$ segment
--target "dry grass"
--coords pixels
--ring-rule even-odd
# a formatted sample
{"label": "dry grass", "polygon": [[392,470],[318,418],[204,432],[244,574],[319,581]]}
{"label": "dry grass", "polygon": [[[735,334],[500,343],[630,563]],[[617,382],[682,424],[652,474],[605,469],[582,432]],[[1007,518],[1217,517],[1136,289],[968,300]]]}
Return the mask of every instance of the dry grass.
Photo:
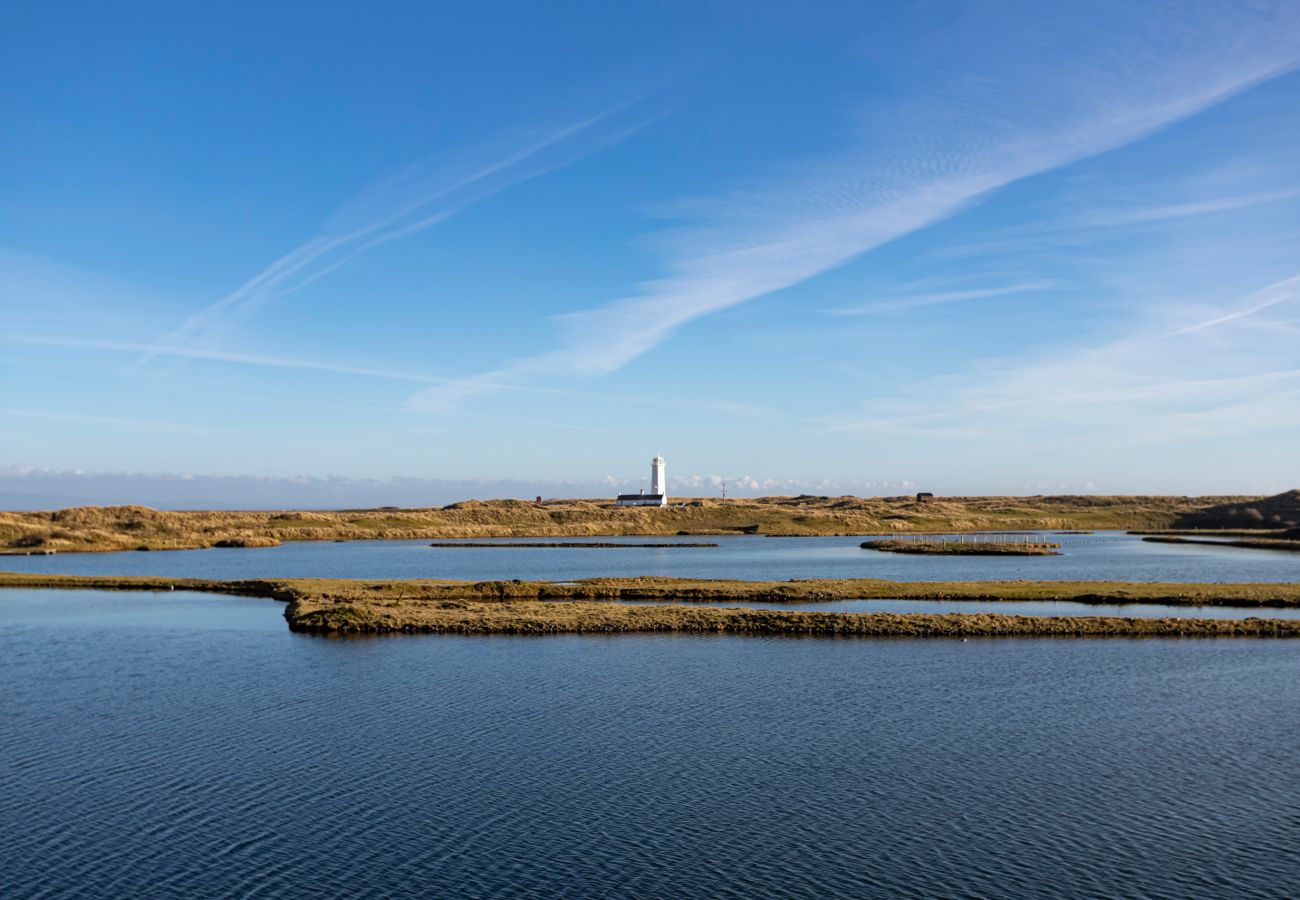
{"label": "dry grass", "polygon": [[[903,583],[870,580],[770,582],[694,581],[671,579],[595,579],[563,584],[540,582],[369,581],[329,579],[297,579],[229,581],[143,577],[101,577],[0,573],[0,587],[120,590],[189,590],[266,597],[287,602],[285,616],[291,630],[320,633],[504,633],[513,634],[661,632],[941,637],[970,636],[1212,636],[1300,637],[1300,621],[1265,619],[1226,620],[930,614],[876,614],[721,608],[706,603],[773,601],[790,602],[881,597],[926,600],[1070,600],[1086,603],[1152,602],[1179,605],[1267,607],[1300,606],[1300,584],[1195,585],[1088,582]],[[660,600],[674,605],[624,606],[618,600]]]}
{"label": "dry grass", "polygon": [[1205,545],[1213,546],[1300,552],[1300,540],[1289,537],[1259,537],[1219,540],[1201,539],[1190,537],[1163,535],[1165,536],[1145,536],[1142,541],[1160,543]]}
{"label": "dry grass", "polygon": [[1027,580],[950,582],[894,581],[879,579],[813,579],[782,581],[684,579],[663,577],[595,578],[559,582],[506,580],[476,582],[432,579],[391,581],[305,578],[225,580],[147,576],[86,576],[0,572],[0,587],[150,590],[192,590],[280,597],[323,596],[339,599],[376,602],[465,600],[478,602],[555,601],[656,601],[693,604],[738,602],[809,603],[859,599],[888,599],[966,601],[1068,601],[1091,604],[1149,603],[1171,605],[1254,607],[1300,607],[1300,583],[1171,583]]}
{"label": "dry grass", "polygon": [[1293,490],[1265,498],[1225,500],[1202,509],[1184,513],[1175,520],[1171,527],[1184,530],[1201,529],[1217,529],[1282,530],[1300,527],[1300,490]]}
{"label": "dry grass", "polygon": [[1042,542],[1038,543],[1003,541],[946,541],[889,539],[865,542],[860,545],[863,549],[899,553],[945,555],[1003,555],[1026,556],[1058,556],[1059,543]]}
{"label": "dry grass", "polygon": [[710,634],[923,637],[1300,637],[1300,621],[1264,619],[1212,619],[1015,616],[988,614],[907,614],[807,612],[672,606],[629,606],[610,603],[516,601],[501,603],[477,603],[462,601],[380,604],[312,598],[293,601],[285,612],[291,629],[299,632],[345,634],[419,633],[460,634],[522,634],[705,633]]}
{"label": "dry grass", "polygon": [[605,500],[554,500],[539,504],[516,500],[466,501],[441,508],[291,512],[161,511],[139,506],[79,507],[52,512],[0,513],[0,552],[80,551],[195,548],[219,545],[264,546],[284,541],[319,540],[688,535],[751,533],[793,535],[860,535],[991,530],[1128,529],[1153,530],[1170,528],[1179,519],[1210,507],[1258,503],[1259,497],[1200,498],[1135,496],[1058,496],[942,498],[919,504],[911,497],[877,498],[800,496],[753,499],[684,499],[667,508],[619,508]]}

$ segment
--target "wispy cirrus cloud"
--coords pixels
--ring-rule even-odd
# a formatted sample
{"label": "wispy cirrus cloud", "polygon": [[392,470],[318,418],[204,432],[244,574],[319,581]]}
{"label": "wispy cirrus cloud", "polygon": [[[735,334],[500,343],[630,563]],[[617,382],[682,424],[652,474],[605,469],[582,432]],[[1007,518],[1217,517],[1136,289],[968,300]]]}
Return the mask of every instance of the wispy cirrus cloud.
{"label": "wispy cirrus cloud", "polygon": [[891,434],[1004,442],[1007,435],[1035,434],[1042,437],[1099,430],[1127,443],[1225,438],[1300,426],[1300,353],[1296,353],[1293,335],[1283,331],[1260,332],[1260,313],[1274,309],[1300,310],[1300,274],[1272,283],[1235,300],[1222,301],[1219,313],[1199,316],[1187,323],[1188,309],[1167,308],[1141,329],[1105,342],[1054,347],[1018,358],[988,361],[961,371],[926,379],[857,410],[826,417],[819,424],[828,431]]}
{"label": "wispy cirrus cloud", "polygon": [[1176,203],[1153,204],[1105,210],[1098,210],[1083,214],[1067,224],[1072,228],[1106,228],[1155,223],[1241,210],[1300,198],[1300,189],[1283,189],[1206,198]]}
{"label": "wispy cirrus cloud", "polygon": [[902,311],[914,308],[993,298],[997,297],[1050,290],[1058,285],[1054,281],[1033,281],[990,287],[948,291],[921,292],[888,297],[868,304],[825,311],[829,315],[839,317],[865,316]]}
{"label": "wispy cirrus cloud", "polygon": [[1255,316],[1260,312],[1284,304],[1294,303],[1300,296],[1300,274],[1270,285],[1252,294],[1245,304],[1224,313],[1176,329],[1167,336],[1173,337],[1214,328]]}
{"label": "wispy cirrus cloud", "polygon": [[570,164],[629,137],[658,118],[658,113],[631,114],[639,100],[632,100],[539,135],[514,140],[514,146],[478,147],[459,161],[437,158],[421,161],[390,178],[373,185],[344,204],[323,227],[320,233],[283,255],[228,294],[194,314],[142,352],[141,362],[162,354],[164,349],[202,341],[216,332],[226,320],[275,299],[285,297],[303,289],[377,247],[422,232],[507,189]]}
{"label": "wispy cirrus cloud", "polygon": [[[1044,33],[1026,25],[1015,38],[998,32],[987,45],[968,33],[961,36],[968,46],[999,47],[1000,56],[968,60],[983,79],[961,79],[947,86],[938,99],[912,98],[873,115],[871,121],[892,123],[872,131],[859,147],[833,159],[813,159],[789,167],[787,174],[694,206],[703,212],[701,224],[660,236],[665,272],[622,299],[556,318],[563,337],[556,349],[508,362],[479,376],[422,391],[409,401],[417,409],[441,409],[490,390],[484,383],[525,381],[548,376],[600,376],[623,367],[693,320],[798,285],[882,245],[948,218],[1009,184],[1121,147],[1295,68],[1300,59],[1299,18],[1294,7],[1222,3],[1177,7],[1116,8],[1132,20],[1086,32]],[[1025,66],[1033,51],[1057,39],[1071,46],[1050,71]]]}
{"label": "wispy cirrus cloud", "polygon": [[[465,380],[397,367],[348,363],[297,357],[115,340],[37,335],[9,332],[0,334],[0,343],[80,350],[92,350],[133,355],[149,352],[155,356],[295,371],[302,371],[449,387],[465,389]],[[672,397],[659,397],[579,390],[526,384],[480,381],[473,384],[479,389],[667,408],[699,410],[744,418],[762,418],[772,414],[772,410],[756,404]]]}

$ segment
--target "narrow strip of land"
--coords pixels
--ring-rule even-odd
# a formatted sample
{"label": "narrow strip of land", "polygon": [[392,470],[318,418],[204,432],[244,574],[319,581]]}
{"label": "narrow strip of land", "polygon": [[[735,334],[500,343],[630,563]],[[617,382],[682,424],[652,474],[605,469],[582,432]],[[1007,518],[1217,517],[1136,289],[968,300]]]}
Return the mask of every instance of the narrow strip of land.
{"label": "narrow strip of land", "polygon": [[1300,552],[1300,541],[1279,539],[1258,538],[1209,539],[1166,535],[1146,536],[1141,539],[1145,542],[1197,545],[1285,551],[1292,552]]}
{"label": "narrow strip of land", "polygon": [[285,610],[291,631],[328,634],[424,633],[429,634],[592,634],[667,633],[884,637],[1276,637],[1300,638],[1300,621],[1257,618],[1227,619],[1017,616],[992,614],[854,613],[775,611],[735,608],[665,606],[637,606],[579,601],[554,603],[532,601],[495,603],[460,602],[379,604],[314,598],[295,601]]}
{"label": "narrow strip of land", "polygon": [[497,601],[657,601],[682,603],[769,602],[781,604],[866,599],[968,601],[1064,601],[1104,605],[1135,603],[1171,605],[1252,607],[1300,607],[1300,583],[1201,583],[1031,580],[934,582],[873,579],[814,579],[779,581],[655,577],[591,578],[563,581],[490,580],[477,582],[437,579],[407,580],[326,579],[306,578],[226,580],[148,576],[89,576],[0,572],[0,588],[9,587],[120,590],[190,590],[283,598],[315,594],[349,598]]}
{"label": "narrow strip of land", "polygon": [[[185,590],[267,597],[287,602],[285,617],[291,630],[320,633],[410,633],[517,634],[657,632],[941,637],[970,636],[1212,636],[1300,637],[1300,620],[1012,616],[992,614],[850,613],[721,608],[709,603],[854,599],[1013,600],[1062,600],[1098,604],[1146,603],[1252,607],[1300,607],[1300,584],[1152,584],[1117,582],[897,582],[870,580],[765,582],[711,581],[660,578],[590,579],[573,582],[527,582],[383,581],[334,579],[224,580],[0,573],[0,587],[115,590]],[[619,600],[658,600],[664,605],[631,606]]]}
{"label": "narrow strip of land", "polygon": [[436,541],[429,546],[437,548],[488,548],[509,549],[532,548],[583,549],[652,549],[697,548],[716,548],[720,544],[704,542],[658,542],[542,541],[522,542],[502,541],[496,542],[474,541]]}
{"label": "narrow strip of land", "polygon": [[952,555],[1003,555],[1026,556],[1055,556],[1061,544],[1049,542],[982,541],[940,540],[913,540],[889,539],[862,542],[860,548],[878,551],[909,554]]}

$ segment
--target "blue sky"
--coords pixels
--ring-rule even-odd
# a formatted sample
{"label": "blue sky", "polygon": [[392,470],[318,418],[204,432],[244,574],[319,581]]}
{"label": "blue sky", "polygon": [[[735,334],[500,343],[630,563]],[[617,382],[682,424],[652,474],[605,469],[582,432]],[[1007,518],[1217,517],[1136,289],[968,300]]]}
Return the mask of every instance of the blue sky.
{"label": "blue sky", "polygon": [[307,502],[312,491],[350,502],[441,502],[469,494],[602,494],[642,483],[649,455],[665,454],[675,493],[796,493],[1266,492],[1296,486],[1300,419],[1300,3],[1198,3],[462,4],[10,5],[0,33],[0,378],[0,495],[91,500]]}

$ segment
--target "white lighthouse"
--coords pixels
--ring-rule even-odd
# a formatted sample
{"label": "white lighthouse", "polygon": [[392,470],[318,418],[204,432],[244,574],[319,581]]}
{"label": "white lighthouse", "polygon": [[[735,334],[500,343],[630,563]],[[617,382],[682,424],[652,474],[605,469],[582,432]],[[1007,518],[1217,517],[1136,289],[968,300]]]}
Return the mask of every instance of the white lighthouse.
{"label": "white lighthouse", "polygon": [[651,487],[648,493],[643,489],[637,494],[619,494],[616,501],[618,506],[641,506],[666,507],[668,503],[666,490],[665,461],[662,456],[656,455],[651,462]]}

